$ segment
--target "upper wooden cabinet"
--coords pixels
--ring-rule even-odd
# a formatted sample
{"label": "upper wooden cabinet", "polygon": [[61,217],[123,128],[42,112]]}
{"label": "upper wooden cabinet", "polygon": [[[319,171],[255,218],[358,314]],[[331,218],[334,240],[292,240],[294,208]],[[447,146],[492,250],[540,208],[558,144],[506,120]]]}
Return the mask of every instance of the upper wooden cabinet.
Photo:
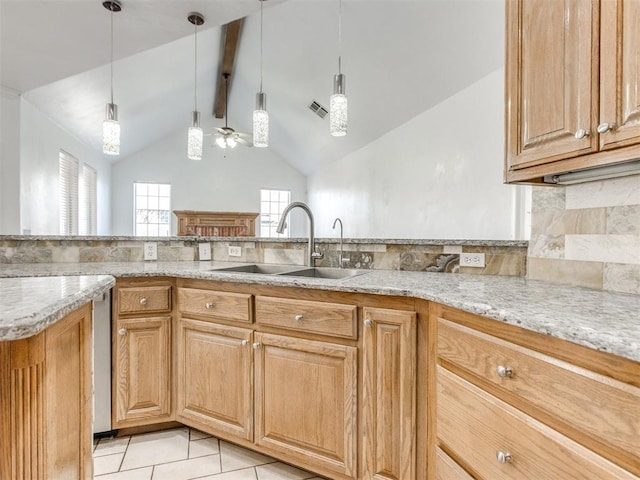
{"label": "upper wooden cabinet", "polygon": [[640,3],[636,0],[507,0],[506,5],[506,152],[505,181],[540,183],[546,176],[624,161],[640,157],[640,31],[637,27],[640,17]]}

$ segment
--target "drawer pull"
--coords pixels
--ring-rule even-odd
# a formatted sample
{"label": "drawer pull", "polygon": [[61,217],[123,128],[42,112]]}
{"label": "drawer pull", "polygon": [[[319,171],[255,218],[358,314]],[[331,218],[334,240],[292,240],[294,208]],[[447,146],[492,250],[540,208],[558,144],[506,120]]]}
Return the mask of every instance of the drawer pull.
{"label": "drawer pull", "polygon": [[139,303],[142,305],[147,305],[148,301],[146,297],[142,297],[141,299],[140,297]]}
{"label": "drawer pull", "polygon": [[247,346],[249,343],[249,341],[245,339],[244,338],[241,342],[242,347],[243,346]]}
{"label": "drawer pull", "polygon": [[513,370],[511,367],[499,365],[497,368],[497,373],[499,377],[506,378],[512,378],[514,374]]}
{"label": "drawer pull", "polygon": [[296,321],[302,321],[303,319],[303,315],[299,314],[296,314],[298,315],[294,315],[296,316],[294,317]]}
{"label": "drawer pull", "polygon": [[504,464],[511,463],[513,460],[511,453],[507,452],[499,451],[495,454],[497,459],[500,464]]}
{"label": "drawer pull", "polygon": [[260,348],[261,346],[262,345],[258,342],[254,342],[256,343],[253,343],[252,348],[256,350]]}
{"label": "drawer pull", "polygon": [[369,328],[373,326],[373,321],[370,319],[368,318],[364,320],[364,326]]}
{"label": "drawer pull", "polygon": [[598,125],[597,129],[598,133],[603,134],[613,130],[615,126],[613,123],[606,123],[606,122]]}
{"label": "drawer pull", "polygon": [[120,328],[118,331],[119,335],[124,336],[126,333],[126,329],[124,328]]}
{"label": "drawer pull", "polygon": [[589,130],[583,129],[581,128],[576,131],[574,137],[577,139],[582,139],[589,136],[590,134]]}
{"label": "drawer pull", "polygon": [[205,308],[208,309],[212,309],[214,306],[215,305],[211,302],[207,302],[206,304],[205,302]]}

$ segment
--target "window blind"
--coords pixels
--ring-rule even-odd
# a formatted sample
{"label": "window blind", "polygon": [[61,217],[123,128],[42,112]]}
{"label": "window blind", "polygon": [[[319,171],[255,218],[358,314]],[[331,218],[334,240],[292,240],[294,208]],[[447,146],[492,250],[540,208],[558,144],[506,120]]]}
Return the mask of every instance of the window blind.
{"label": "window blind", "polygon": [[79,186],[79,207],[79,220],[78,233],[81,235],[95,235],[97,232],[97,173],[95,169],[86,164],[82,164]]}
{"label": "window blind", "polygon": [[78,160],[68,153],[61,150],[59,154],[59,226],[61,235],[78,235],[78,173],[79,167]]}

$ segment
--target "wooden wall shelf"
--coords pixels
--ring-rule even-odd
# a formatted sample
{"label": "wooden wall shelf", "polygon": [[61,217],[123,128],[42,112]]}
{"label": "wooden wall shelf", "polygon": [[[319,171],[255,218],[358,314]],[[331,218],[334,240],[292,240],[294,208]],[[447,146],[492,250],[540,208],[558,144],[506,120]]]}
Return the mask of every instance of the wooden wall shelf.
{"label": "wooden wall shelf", "polygon": [[255,220],[260,213],[248,212],[221,212],[199,211],[173,211],[178,220],[177,236],[240,236],[255,237]]}

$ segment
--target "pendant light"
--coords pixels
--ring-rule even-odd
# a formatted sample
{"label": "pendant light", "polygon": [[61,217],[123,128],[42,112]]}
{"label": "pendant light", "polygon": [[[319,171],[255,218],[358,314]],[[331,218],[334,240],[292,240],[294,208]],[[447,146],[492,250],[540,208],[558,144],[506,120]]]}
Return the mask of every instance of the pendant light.
{"label": "pendant light", "polygon": [[103,6],[110,11],[111,20],[110,29],[110,48],[111,52],[110,65],[110,103],[106,103],[106,112],[105,119],[103,123],[103,153],[109,155],[119,155],[120,151],[120,125],[118,121],[117,106],[113,101],[113,13],[121,11],[122,7],[120,3],[116,0],[108,0],[103,2]]}
{"label": "pendant light", "polygon": [[195,29],[194,38],[195,47],[194,50],[194,111],[192,112],[191,125],[188,130],[187,157],[191,160],[201,160],[203,151],[203,131],[200,125],[200,113],[197,109],[197,27],[204,24],[204,17],[199,13],[193,12],[188,15],[188,21],[193,24]]}
{"label": "pendant light", "polygon": [[269,116],[266,107],[266,94],[262,91],[263,83],[263,2],[267,0],[260,0],[260,90],[256,95],[256,107],[253,113],[253,144],[257,147],[268,147],[269,137]]}
{"label": "pendant light", "polygon": [[333,88],[333,93],[330,98],[330,131],[332,136],[344,136],[347,134],[348,112],[348,104],[345,92],[346,77],[341,72],[342,27],[342,0],[339,0],[339,41],[338,74],[334,75]]}

